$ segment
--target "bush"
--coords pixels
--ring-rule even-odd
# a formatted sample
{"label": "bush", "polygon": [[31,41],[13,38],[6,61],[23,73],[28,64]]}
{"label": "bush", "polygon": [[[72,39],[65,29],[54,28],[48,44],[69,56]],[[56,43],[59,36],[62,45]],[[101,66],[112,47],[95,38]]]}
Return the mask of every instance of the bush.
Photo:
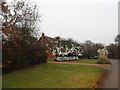
{"label": "bush", "polygon": [[98,60],[97,63],[98,64],[103,64],[102,60]]}
{"label": "bush", "polygon": [[110,61],[106,60],[108,61],[99,60],[98,59],[97,64],[110,64]]}
{"label": "bush", "polygon": [[3,51],[2,56],[2,72],[5,73],[6,73],[22,69],[29,67],[36,64],[46,63],[47,59],[46,47],[38,45],[38,47],[34,46],[30,47],[32,46],[30,46],[26,43],[22,41],[19,41],[19,43],[20,47],[16,47],[11,41],[9,42],[10,41],[6,42],[7,43],[3,44],[2,53]]}
{"label": "bush", "polygon": [[39,46],[35,46],[33,50],[31,51],[33,52],[32,55],[34,55],[33,58],[34,61],[33,62],[34,64],[38,64],[45,63],[47,62],[47,58],[48,56],[46,52],[46,47],[44,46],[40,46],[37,44]]}
{"label": "bush", "polygon": [[98,58],[100,59],[97,61],[97,64],[110,64],[110,62],[106,56],[103,56]]}

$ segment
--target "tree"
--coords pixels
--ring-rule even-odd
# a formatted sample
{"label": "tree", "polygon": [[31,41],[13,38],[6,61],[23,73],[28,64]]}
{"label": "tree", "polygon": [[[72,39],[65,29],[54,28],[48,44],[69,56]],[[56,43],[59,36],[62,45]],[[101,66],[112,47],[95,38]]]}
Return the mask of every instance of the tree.
{"label": "tree", "polygon": [[80,43],[73,40],[69,38],[70,39],[64,39],[60,37],[55,37],[55,39],[58,43],[57,47],[58,46],[60,45],[65,48],[65,46],[66,44],[69,49],[72,47],[72,43],[75,47],[79,47],[79,46],[83,49],[83,53],[81,54],[83,54],[82,58],[91,58],[93,56],[98,56],[97,50],[100,49],[104,48],[104,45],[100,43],[95,43],[89,40],[85,41],[84,43]]}
{"label": "tree", "polygon": [[99,43],[95,43],[89,40],[85,41],[84,44],[83,42],[81,46],[83,47],[83,52],[84,50],[83,55],[84,58],[89,58],[93,56],[97,56],[98,55],[97,50],[103,48],[104,48],[103,44]]}
{"label": "tree", "polygon": [[120,59],[120,34],[118,34],[115,39],[116,45],[117,43],[117,47],[118,51],[117,49],[118,53],[117,56],[118,54],[118,59]]}
{"label": "tree", "polygon": [[[2,47],[3,57],[3,71],[10,72],[8,71],[13,71],[15,70],[24,68],[29,66],[33,64],[37,64],[34,62],[37,60],[33,59],[38,56],[36,54],[34,48],[36,45],[37,38],[36,38],[39,33],[37,29],[36,30],[37,24],[40,20],[41,17],[38,12],[37,6],[35,4],[31,4],[21,0],[20,1],[14,0],[14,2],[7,4],[6,2],[2,2],[0,3],[2,7],[1,6],[0,16],[2,24],[2,41],[3,49]],[[41,53],[42,55],[45,54],[45,50],[42,52]],[[41,50],[43,48],[41,47],[36,48]]]}
{"label": "tree", "polygon": [[119,44],[120,46],[120,34],[118,34],[115,39],[115,42]]}
{"label": "tree", "polygon": [[115,42],[117,43],[113,43],[107,46],[108,52],[109,50],[109,56],[108,54],[109,58],[116,59],[120,59],[120,34],[118,34],[115,38]]}
{"label": "tree", "polygon": [[109,56],[108,54],[109,58],[116,59],[118,58],[118,48],[117,44],[113,44],[115,43],[108,45],[107,48],[109,52]]}
{"label": "tree", "polygon": [[3,39],[6,35],[7,39],[11,40],[9,39],[16,41],[14,40],[16,36],[17,37],[22,40],[23,40],[28,43],[31,44],[32,44],[34,40],[32,39],[35,37],[32,37],[37,35],[34,35],[39,33],[35,33],[36,29],[36,25],[40,19],[39,12],[38,14],[37,6],[35,5],[29,4],[21,0],[22,1],[18,1],[14,0],[14,2],[9,5],[8,6],[6,2],[1,2],[2,6],[1,13],[0,11],[2,22],[2,29]]}

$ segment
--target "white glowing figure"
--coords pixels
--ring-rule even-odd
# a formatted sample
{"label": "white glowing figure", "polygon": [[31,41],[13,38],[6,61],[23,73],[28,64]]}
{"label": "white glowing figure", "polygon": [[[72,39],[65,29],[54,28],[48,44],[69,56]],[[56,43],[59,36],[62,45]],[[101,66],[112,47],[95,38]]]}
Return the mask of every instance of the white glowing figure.
{"label": "white glowing figure", "polygon": [[[73,55],[82,56],[82,54],[80,54],[84,51],[83,50],[80,46],[77,47],[73,45],[75,44],[71,44],[72,47],[70,49],[66,46],[68,45],[65,45],[65,49],[61,44],[61,42],[55,41],[55,43],[53,44],[55,44],[53,49],[52,50],[53,55],[62,56],[60,55],[64,56],[69,54]],[[67,58],[66,59],[67,61]]]}
{"label": "white glowing figure", "polygon": [[65,46],[65,55],[69,54],[68,53],[68,48],[66,44]]}

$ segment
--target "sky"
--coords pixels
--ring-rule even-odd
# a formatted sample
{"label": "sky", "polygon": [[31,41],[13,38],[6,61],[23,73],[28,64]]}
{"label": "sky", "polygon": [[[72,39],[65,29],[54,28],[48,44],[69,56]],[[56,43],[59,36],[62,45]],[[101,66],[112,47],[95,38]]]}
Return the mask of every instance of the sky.
{"label": "sky", "polygon": [[71,38],[76,41],[81,43],[87,40],[91,40],[93,42],[98,43],[102,43],[106,45],[113,43],[115,38],[118,33],[118,0],[30,0],[30,2],[36,2],[37,6],[38,4],[40,14],[42,14],[43,15],[41,19],[42,20],[40,24],[37,25],[41,27],[40,28],[41,32],[44,32],[46,36],[54,37],[59,36],[65,38]]}

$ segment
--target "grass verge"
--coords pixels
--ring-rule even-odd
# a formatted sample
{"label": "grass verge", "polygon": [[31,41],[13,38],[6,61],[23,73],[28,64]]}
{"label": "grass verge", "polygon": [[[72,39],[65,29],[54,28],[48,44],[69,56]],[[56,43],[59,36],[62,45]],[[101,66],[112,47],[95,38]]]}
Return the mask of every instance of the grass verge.
{"label": "grass verge", "polygon": [[93,88],[93,90],[97,90],[94,88],[103,88],[104,84],[104,82],[106,79],[106,77],[107,79],[110,72],[107,70],[105,70],[101,76],[99,80],[99,82],[98,80],[96,84]]}

